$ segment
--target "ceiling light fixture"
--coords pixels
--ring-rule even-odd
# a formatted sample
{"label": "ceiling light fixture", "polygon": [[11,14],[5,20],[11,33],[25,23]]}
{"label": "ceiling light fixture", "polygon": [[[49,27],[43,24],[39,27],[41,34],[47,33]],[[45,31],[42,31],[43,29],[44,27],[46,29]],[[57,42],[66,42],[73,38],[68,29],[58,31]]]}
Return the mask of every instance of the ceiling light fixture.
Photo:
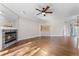
{"label": "ceiling light fixture", "polygon": [[36,11],[37,10],[41,13],[36,14],[38,15],[41,14],[45,16],[47,15],[45,14],[52,14],[54,12],[47,10],[51,7],[50,6],[46,6],[46,7],[41,8],[43,9],[37,9],[36,7]]}
{"label": "ceiling light fixture", "polygon": [[0,10],[0,15],[5,15],[5,13],[4,12]]}
{"label": "ceiling light fixture", "polygon": [[0,15],[1,14],[4,12],[0,11]]}
{"label": "ceiling light fixture", "polygon": [[43,13],[43,15],[47,13],[43,12],[42,15]]}

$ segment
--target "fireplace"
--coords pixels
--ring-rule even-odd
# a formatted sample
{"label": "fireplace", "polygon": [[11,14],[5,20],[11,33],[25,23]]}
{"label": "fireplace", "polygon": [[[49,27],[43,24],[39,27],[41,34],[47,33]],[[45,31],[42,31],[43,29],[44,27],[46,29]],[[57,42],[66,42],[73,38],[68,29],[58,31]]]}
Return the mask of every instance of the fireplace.
{"label": "fireplace", "polygon": [[4,32],[5,44],[7,44],[13,41],[17,40],[17,31],[15,30],[11,30],[8,32],[4,31]]}
{"label": "fireplace", "polygon": [[17,42],[17,29],[15,28],[11,28],[7,27],[5,28],[1,28],[0,31],[0,50],[1,50]]}

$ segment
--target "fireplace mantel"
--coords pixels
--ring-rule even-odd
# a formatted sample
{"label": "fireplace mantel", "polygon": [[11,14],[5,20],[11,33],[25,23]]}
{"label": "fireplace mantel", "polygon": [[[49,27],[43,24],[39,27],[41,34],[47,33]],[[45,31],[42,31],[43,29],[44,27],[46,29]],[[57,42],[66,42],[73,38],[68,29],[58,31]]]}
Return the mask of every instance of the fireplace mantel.
{"label": "fireplace mantel", "polygon": [[0,27],[0,29],[16,29],[18,28],[12,27]]}

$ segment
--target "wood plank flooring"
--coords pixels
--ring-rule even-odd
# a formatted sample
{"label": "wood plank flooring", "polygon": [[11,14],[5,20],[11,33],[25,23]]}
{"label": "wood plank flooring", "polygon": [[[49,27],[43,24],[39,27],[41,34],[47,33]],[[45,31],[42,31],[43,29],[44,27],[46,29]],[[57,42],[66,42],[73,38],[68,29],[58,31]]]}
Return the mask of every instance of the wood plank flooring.
{"label": "wood plank flooring", "polygon": [[78,51],[79,52],[77,48],[74,48],[72,41],[70,37],[64,37],[66,38],[62,37],[57,37],[59,36],[55,37],[39,37],[30,39],[22,40],[14,44],[7,48],[2,51],[0,51],[0,55],[3,56],[78,56],[79,55]]}

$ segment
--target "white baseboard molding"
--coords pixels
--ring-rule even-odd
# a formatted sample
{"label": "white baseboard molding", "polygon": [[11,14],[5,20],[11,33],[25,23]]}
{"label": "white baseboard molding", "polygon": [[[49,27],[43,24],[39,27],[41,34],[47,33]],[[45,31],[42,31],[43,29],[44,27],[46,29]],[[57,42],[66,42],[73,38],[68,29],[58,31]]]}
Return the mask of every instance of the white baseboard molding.
{"label": "white baseboard molding", "polygon": [[[44,36],[52,36],[50,37],[55,36],[63,36],[65,35],[41,35]],[[67,37],[69,36],[68,34]],[[65,36],[65,37],[66,37],[67,36]]]}
{"label": "white baseboard molding", "polygon": [[37,36],[35,36],[23,38],[21,39],[19,37],[18,42],[20,40],[31,39],[31,38],[42,37],[39,35]]}
{"label": "white baseboard molding", "polygon": [[70,36],[58,35],[40,35],[36,36],[28,37],[22,39],[18,39],[18,41],[21,40],[29,39],[39,37],[44,37],[42,36],[46,37],[44,36],[48,37],[46,36],[51,37],[70,37]]}

